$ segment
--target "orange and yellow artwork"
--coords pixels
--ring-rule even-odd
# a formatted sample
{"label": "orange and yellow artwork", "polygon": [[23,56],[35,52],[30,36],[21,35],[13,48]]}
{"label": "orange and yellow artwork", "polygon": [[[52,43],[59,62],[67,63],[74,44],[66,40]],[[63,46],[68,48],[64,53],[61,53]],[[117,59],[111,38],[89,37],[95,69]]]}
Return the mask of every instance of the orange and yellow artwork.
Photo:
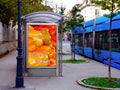
{"label": "orange and yellow artwork", "polygon": [[57,25],[43,25],[45,24],[39,25],[30,25],[32,24],[28,25],[28,66],[31,67],[52,67],[56,66],[56,46],[57,48],[56,43],[57,43],[56,40],[56,35]]}

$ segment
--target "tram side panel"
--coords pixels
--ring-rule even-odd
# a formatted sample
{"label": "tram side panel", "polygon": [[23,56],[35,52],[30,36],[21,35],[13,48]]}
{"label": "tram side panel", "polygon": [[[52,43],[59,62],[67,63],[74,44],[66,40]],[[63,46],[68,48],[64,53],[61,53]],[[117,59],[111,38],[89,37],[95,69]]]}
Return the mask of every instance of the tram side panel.
{"label": "tram side panel", "polygon": [[71,44],[71,51],[74,52],[76,53],[74,54],[79,54],[77,55],[82,54],[82,51],[80,46],[78,45],[81,43],[79,39],[79,34],[74,34],[74,42],[72,39]]}
{"label": "tram side panel", "polygon": [[[83,55],[83,31],[81,30],[81,27],[77,27],[72,31],[72,37],[74,35],[74,37],[73,37],[74,39],[71,41],[71,51],[74,52],[74,48],[75,48],[75,54],[78,54],[78,55]],[[73,40],[75,40],[74,42]],[[75,47],[74,46],[75,45]],[[75,44],[74,43],[75,43]],[[74,45],[73,45],[74,44]]]}
{"label": "tram side panel", "polygon": [[[79,32],[80,30],[79,29],[75,30],[72,31],[72,37],[74,33],[75,47],[75,54],[87,56],[86,57],[92,58],[92,27],[87,27],[87,28],[84,34],[82,33],[84,32]],[[74,47],[73,43],[74,45],[73,41],[74,42],[72,39],[71,44],[71,51],[74,52],[74,48],[73,45]]]}
{"label": "tram side panel", "polygon": [[120,23],[120,20],[114,20],[112,23],[112,61],[111,66],[116,68],[119,69],[120,69],[120,25],[119,27]]}
{"label": "tram side panel", "polygon": [[[97,28],[95,35],[95,48],[94,53],[95,59],[107,65],[109,64],[109,52],[110,54],[109,49],[109,23],[105,24],[104,23],[101,27],[101,30]],[[120,56],[119,58],[120,54],[120,30],[118,24],[114,23],[113,22],[112,29],[112,53],[111,66],[115,68],[120,69]]]}
{"label": "tram side panel", "polygon": [[117,21],[113,21],[112,30],[113,28],[112,33],[112,58],[113,58],[112,62],[112,66],[118,69],[120,69],[120,20],[115,20]]}
{"label": "tram side panel", "polygon": [[95,60],[97,60],[103,63],[106,59],[107,61],[107,59],[109,56],[109,50],[108,52],[109,48],[109,40],[108,31],[104,30],[106,31],[96,31],[95,36],[95,41],[94,54]]}
{"label": "tram side panel", "polygon": [[[86,32],[85,30],[84,39],[83,36],[83,32],[81,33],[76,32],[75,35],[75,53],[78,54],[83,55],[87,57],[92,58],[107,65],[109,64],[109,52],[110,54],[109,49],[109,23],[110,22],[99,25],[96,25],[95,35],[94,50],[93,55],[94,53],[94,58],[93,58],[92,51],[93,44],[92,43],[93,41],[92,37],[93,33],[92,31],[92,27],[86,27]],[[113,21],[112,28],[112,55],[111,66],[115,68],[120,69],[120,42],[120,20],[116,21]]]}
{"label": "tram side panel", "polygon": [[84,47],[83,49],[84,44],[83,40],[84,36],[83,38],[83,33],[80,33],[79,36],[79,40],[78,44],[79,48],[79,53],[80,55],[84,55],[84,50],[83,52]]}
{"label": "tram side panel", "polygon": [[84,52],[84,56],[91,58],[93,58],[92,51],[92,33],[93,35],[92,30],[92,25],[91,27],[87,27],[85,32],[84,43],[84,50],[83,48]]}

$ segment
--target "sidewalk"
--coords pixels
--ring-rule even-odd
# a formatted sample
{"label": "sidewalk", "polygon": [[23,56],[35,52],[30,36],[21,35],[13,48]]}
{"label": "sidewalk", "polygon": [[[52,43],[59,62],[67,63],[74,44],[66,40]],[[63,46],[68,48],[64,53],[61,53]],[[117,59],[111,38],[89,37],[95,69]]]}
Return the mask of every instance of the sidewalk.
{"label": "sidewalk", "polygon": [[[76,55],[76,58],[87,60],[91,60],[90,61],[89,63],[71,64],[63,64],[63,74],[62,72],[63,77],[24,77],[24,82],[25,87],[28,87],[28,89],[27,88],[19,89],[15,89],[15,90],[95,90],[93,89],[88,88],[78,85],[76,82],[76,80],[78,80],[82,78],[88,77],[92,76],[90,77],[107,77],[108,72],[108,68],[107,66],[103,64],[87,58],[81,57],[83,56]],[[2,58],[0,58],[0,90],[14,90],[12,87],[16,86],[15,85],[16,69],[16,61],[17,51],[14,51]],[[116,69],[112,68],[112,77],[115,77],[120,78],[120,71]],[[69,43],[65,42],[63,45],[63,48],[65,52],[69,52]],[[70,57],[70,55],[63,55],[63,59],[71,58]],[[29,89],[29,87],[32,88],[34,89]],[[10,88],[7,88],[8,87]]]}

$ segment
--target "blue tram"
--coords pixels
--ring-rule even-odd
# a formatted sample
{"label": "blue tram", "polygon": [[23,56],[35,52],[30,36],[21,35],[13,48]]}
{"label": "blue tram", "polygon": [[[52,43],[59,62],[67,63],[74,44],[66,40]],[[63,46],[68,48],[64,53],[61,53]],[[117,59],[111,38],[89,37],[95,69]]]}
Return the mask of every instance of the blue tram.
{"label": "blue tram", "polygon": [[[85,56],[89,58],[91,58],[98,61],[103,63],[107,65],[108,65],[109,57],[109,34],[110,26],[110,22],[109,18],[102,16],[99,17],[95,19],[90,20],[84,23],[85,31],[82,27],[78,27],[80,26],[73,28],[75,29],[71,31],[72,33],[72,37],[74,34],[74,42],[75,46],[74,50],[73,47],[71,50],[77,54]],[[112,19],[112,59],[111,66],[120,70],[120,14],[116,16]],[[71,45],[72,47],[72,44]]]}

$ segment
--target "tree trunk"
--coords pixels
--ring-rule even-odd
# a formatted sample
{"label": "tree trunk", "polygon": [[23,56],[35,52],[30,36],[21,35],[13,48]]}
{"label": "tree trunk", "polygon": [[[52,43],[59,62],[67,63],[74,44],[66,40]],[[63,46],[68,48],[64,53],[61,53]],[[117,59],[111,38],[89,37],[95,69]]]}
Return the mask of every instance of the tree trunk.
{"label": "tree trunk", "polygon": [[71,58],[73,60],[75,60],[75,44],[74,37],[74,33],[71,38],[72,45],[71,49],[72,47]]}
{"label": "tree trunk", "polygon": [[74,49],[73,58],[75,61],[75,35],[73,35],[73,47]]}
{"label": "tree trunk", "polygon": [[111,46],[112,42],[112,12],[111,14],[110,20],[110,24],[109,37],[109,61],[108,65],[109,63],[108,68],[108,81],[111,82],[111,66],[112,54],[112,44]]}
{"label": "tree trunk", "polygon": [[[109,59],[108,72],[108,78],[109,76],[108,81],[111,82],[111,66],[112,54],[112,23],[113,11],[113,5],[112,3],[112,7],[110,19],[110,24],[109,37]],[[112,1],[113,3],[113,0]]]}

